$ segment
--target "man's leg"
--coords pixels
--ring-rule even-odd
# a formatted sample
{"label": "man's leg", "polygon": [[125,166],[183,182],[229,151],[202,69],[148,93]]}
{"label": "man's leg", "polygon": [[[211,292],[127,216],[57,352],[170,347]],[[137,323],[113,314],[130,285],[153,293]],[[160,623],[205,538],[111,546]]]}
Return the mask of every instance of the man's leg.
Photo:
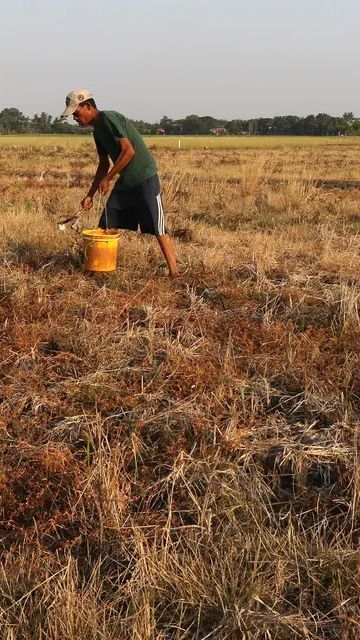
{"label": "man's leg", "polygon": [[157,240],[159,244],[163,254],[167,262],[169,269],[169,275],[172,277],[179,277],[180,273],[177,266],[174,248],[170,238],[168,234],[163,235],[156,235]]}
{"label": "man's leg", "polygon": [[166,231],[165,224],[165,220],[158,176],[156,175],[143,182],[140,186],[140,198],[138,216],[140,227],[142,233],[149,233],[156,236],[158,242],[169,268],[169,274],[172,278],[180,276],[176,261],[175,253],[173,245]]}

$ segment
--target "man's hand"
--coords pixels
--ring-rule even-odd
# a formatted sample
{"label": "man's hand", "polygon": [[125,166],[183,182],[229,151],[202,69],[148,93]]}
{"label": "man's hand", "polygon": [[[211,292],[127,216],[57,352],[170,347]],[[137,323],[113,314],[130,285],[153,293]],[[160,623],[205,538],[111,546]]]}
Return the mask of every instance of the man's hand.
{"label": "man's hand", "polygon": [[108,192],[110,187],[110,180],[107,176],[103,178],[100,183],[99,188],[100,193],[105,196]]}
{"label": "man's hand", "polygon": [[81,201],[81,207],[85,210],[89,210],[92,208],[93,204],[93,197],[88,195]]}

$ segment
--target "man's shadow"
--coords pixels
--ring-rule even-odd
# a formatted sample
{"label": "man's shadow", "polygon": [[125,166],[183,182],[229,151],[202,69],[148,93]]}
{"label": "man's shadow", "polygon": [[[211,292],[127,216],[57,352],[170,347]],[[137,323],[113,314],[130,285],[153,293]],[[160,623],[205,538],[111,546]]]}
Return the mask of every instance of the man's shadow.
{"label": "man's shadow", "polygon": [[9,244],[6,252],[8,261],[14,263],[25,265],[33,270],[41,270],[45,268],[53,269],[56,271],[64,271],[69,273],[80,270],[83,262],[83,249],[80,243],[62,251],[50,251],[45,248],[30,242],[24,242],[18,243],[14,242]]}

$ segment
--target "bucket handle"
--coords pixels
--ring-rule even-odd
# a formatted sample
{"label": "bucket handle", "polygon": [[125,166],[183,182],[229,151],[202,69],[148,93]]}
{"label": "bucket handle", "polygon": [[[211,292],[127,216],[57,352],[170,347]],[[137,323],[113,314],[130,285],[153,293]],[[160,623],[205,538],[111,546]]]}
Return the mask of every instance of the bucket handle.
{"label": "bucket handle", "polygon": [[[94,238],[85,243],[84,249],[84,254],[85,260],[87,257],[87,250],[91,248],[96,242],[96,238]],[[102,240],[102,242],[107,243],[107,244],[113,240],[112,238],[108,238],[110,239]]]}
{"label": "bucket handle", "polygon": [[105,215],[105,230],[107,231],[109,230],[108,221],[107,205],[107,201],[106,197],[102,195],[100,191],[99,190],[99,195],[97,207],[97,211],[96,212],[97,218],[99,217],[99,213],[101,206],[103,206]]}

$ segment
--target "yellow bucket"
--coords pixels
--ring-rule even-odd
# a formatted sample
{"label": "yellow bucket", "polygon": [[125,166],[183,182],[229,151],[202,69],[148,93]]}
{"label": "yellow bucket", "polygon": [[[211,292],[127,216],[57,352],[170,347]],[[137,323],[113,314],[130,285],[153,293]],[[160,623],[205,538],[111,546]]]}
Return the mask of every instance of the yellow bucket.
{"label": "yellow bucket", "polygon": [[102,272],[115,270],[117,265],[117,256],[118,242],[120,235],[116,229],[105,230],[98,228],[86,230],[82,232],[84,247],[84,270],[89,271],[98,271]]}

